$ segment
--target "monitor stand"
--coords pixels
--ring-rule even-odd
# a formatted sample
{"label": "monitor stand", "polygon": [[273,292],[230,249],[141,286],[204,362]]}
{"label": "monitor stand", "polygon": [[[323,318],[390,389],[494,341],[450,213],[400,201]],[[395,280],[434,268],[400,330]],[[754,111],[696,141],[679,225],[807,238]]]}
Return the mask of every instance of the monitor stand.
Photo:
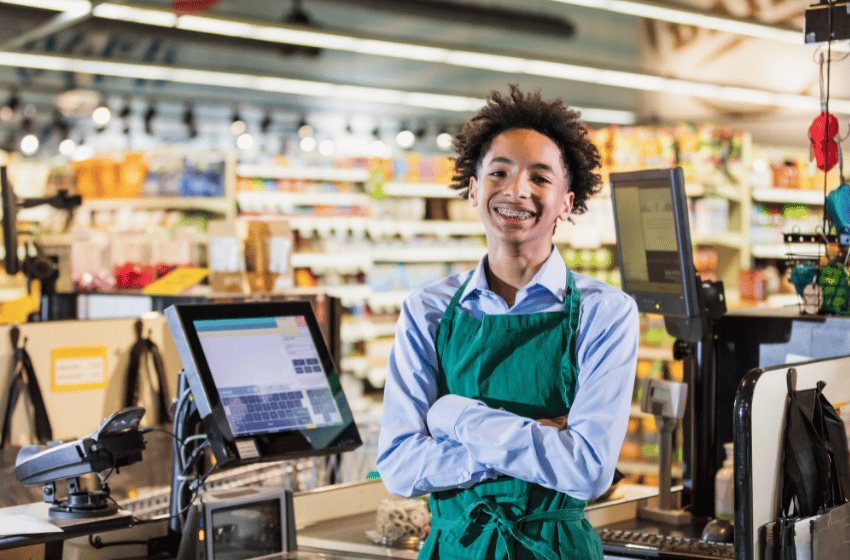
{"label": "monitor stand", "polygon": [[[684,319],[665,317],[665,326],[669,334],[677,338],[673,350],[673,359],[684,361],[684,380],[689,386],[688,404],[683,423],[683,478],[682,507],[689,506],[690,512],[694,517],[714,517],[714,475],[717,469],[715,421],[716,400],[715,381],[715,346],[717,324],[726,311],[726,300],[722,281],[704,281],[697,275],[697,290],[700,313],[699,317]],[[660,474],[660,480],[666,480],[669,485],[670,471]]]}

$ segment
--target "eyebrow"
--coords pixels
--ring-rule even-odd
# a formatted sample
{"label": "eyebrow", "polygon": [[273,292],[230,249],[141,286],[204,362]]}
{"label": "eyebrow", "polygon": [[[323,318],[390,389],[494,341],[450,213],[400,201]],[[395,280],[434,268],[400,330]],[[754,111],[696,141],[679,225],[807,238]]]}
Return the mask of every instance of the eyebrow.
{"label": "eyebrow", "polygon": [[[530,166],[532,169],[536,169],[548,171],[554,173],[555,171],[552,167],[547,164],[543,163],[535,163]],[[515,162],[510,159],[505,157],[497,156],[492,159],[489,163],[499,163],[512,164]]]}

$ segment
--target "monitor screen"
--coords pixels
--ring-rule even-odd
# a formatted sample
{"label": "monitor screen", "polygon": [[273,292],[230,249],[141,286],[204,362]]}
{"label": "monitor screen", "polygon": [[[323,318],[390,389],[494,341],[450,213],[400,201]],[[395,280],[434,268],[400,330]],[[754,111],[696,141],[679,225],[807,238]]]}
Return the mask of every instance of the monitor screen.
{"label": "monitor screen", "polygon": [[245,560],[282,552],[281,504],[279,499],[270,499],[253,503],[234,505],[211,510],[210,537],[213,552],[211,558],[218,560]]}
{"label": "monitor screen", "polygon": [[0,197],[2,197],[2,222],[4,255],[4,267],[7,274],[13,276],[19,272],[19,268],[17,248],[17,200],[12,186],[9,180],[7,166],[0,166]]}
{"label": "monitor screen", "polygon": [[618,250],[623,290],[634,298],[640,311],[654,313],[673,318],[699,317],[696,276],[693,261],[686,199],[681,168],[672,168],[610,174]]}
{"label": "monitor screen", "polygon": [[361,441],[335,368],[310,304],[303,301],[189,305],[173,305],[165,311],[195,401],[218,463],[251,462],[339,452],[360,445]]}

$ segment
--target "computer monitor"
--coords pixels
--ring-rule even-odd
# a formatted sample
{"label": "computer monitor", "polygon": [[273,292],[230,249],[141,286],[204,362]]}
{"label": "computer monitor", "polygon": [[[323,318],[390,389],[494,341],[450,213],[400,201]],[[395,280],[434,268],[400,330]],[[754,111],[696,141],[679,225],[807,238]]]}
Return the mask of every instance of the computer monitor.
{"label": "computer monitor", "polygon": [[701,337],[700,317],[701,311],[698,299],[696,272],[694,268],[687,205],[682,168],[671,168],[615,173],[610,174],[618,251],[623,290],[635,299],[639,311],[662,315],[671,334],[685,341],[698,341]]}
{"label": "computer monitor", "polygon": [[5,250],[4,265],[5,270],[8,275],[13,276],[19,272],[17,237],[17,200],[12,186],[9,180],[7,166],[0,166],[0,197],[2,200],[2,213],[3,245]]}
{"label": "computer monitor", "polygon": [[302,301],[174,305],[164,311],[183,365],[185,376],[218,466],[223,466],[336,453],[352,449],[362,444],[360,437],[329,352],[310,304]]}

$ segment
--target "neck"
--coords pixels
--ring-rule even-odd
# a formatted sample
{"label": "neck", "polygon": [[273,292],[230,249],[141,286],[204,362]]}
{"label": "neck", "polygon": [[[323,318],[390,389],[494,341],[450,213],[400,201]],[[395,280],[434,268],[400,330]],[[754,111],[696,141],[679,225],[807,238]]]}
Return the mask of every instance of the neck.
{"label": "neck", "polygon": [[488,247],[488,258],[485,270],[486,276],[490,289],[504,299],[510,308],[514,305],[517,292],[529,283],[550,256],[552,250],[550,245],[545,253],[541,251],[529,254],[503,247]]}

